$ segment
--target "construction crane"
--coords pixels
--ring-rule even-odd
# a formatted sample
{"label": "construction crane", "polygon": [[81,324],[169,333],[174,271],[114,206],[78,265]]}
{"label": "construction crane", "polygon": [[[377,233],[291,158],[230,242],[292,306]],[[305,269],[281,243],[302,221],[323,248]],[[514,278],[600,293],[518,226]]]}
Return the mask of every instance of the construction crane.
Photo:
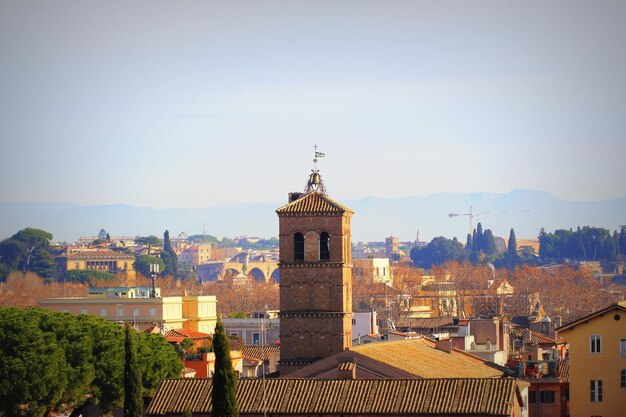
{"label": "construction crane", "polygon": [[[529,209],[517,210],[500,211],[492,212],[485,212],[473,213],[473,206],[470,206],[469,213],[449,213],[449,218],[460,216],[469,216],[469,232],[471,236],[473,233],[473,220],[474,216],[477,216],[487,214],[500,214],[523,213],[527,213],[533,211]],[[621,227],[626,227],[625,225]]]}
{"label": "construction crane", "polygon": [[473,220],[474,216],[477,216],[486,214],[490,214],[490,212],[486,212],[474,213],[473,210],[473,206],[470,206],[469,211],[469,213],[449,213],[449,218],[460,216],[468,216],[469,218],[469,234],[472,235],[473,231]]}

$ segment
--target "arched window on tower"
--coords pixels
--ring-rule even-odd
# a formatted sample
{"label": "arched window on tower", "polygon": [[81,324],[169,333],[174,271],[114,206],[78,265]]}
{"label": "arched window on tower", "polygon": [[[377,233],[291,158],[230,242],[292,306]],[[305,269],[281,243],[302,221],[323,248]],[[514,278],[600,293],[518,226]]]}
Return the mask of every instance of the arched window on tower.
{"label": "arched window on tower", "polygon": [[294,260],[297,261],[304,261],[304,237],[302,233],[298,232],[294,234]]}
{"label": "arched window on tower", "polygon": [[330,259],[329,237],[329,233],[325,231],[320,234],[319,247],[320,260],[325,261],[329,261]]}

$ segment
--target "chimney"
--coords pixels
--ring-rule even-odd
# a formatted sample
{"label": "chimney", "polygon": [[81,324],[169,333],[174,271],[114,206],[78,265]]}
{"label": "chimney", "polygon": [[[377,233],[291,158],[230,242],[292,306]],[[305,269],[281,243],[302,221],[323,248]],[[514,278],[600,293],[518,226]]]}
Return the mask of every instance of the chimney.
{"label": "chimney", "polygon": [[452,340],[449,338],[441,340],[439,340],[435,341],[435,347],[438,349],[448,353],[451,353],[452,347]]}
{"label": "chimney", "polygon": [[356,380],[356,364],[352,362],[344,362],[339,364],[337,371],[337,378],[340,380]]}
{"label": "chimney", "polygon": [[302,197],[303,193],[299,192],[292,192],[288,194],[288,202],[290,203],[295,201]]}

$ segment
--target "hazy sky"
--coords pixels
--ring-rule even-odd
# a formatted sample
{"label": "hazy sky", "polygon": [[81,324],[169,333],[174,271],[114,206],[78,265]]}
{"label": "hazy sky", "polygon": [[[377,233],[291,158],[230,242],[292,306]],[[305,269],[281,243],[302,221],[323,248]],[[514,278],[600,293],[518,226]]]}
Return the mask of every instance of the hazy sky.
{"label": "hazy sky", "polygon": [[310,171],[314,143],[327,155],[319,165],[331,197],[342,200],[367,196],[398,197],[450,191],[506,192],[520,188],[542,189],[567,200],[594,200],[626,196],[626,1],[530,1],[526,2],[362,1],[18,1],[1,0],[0,11],[0,202],[69,202],[83,205],[117,203],[155,207],[205,207],[235,203],[285,200],[287,192],[301,190]]}

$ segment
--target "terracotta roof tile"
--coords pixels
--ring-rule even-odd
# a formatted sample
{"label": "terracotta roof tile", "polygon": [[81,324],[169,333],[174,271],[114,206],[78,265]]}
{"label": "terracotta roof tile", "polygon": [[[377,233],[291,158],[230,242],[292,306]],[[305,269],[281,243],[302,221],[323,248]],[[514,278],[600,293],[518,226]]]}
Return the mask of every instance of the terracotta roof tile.
{"label": "terracotta roof tile", "polygon": [[261,359],[262,360],[269,360],[269,354],[280,353],[280,345],[269,345],[265,346],[255,345],[249,345],[243,347],[242,351],[244,356]]}
{"label": "terracotta roof tile", "polygon": [[97,250],[95,251],[82,251],[72,252],[66,255],[62,255],[69,260],[98,259],[125,259],[134,260],[135,256],[124,253],[110,250]]}
{"label": "terracotta roof tile", "polygon": [[350,350],[377,361],[404,371],[421,378],[489,378],[500,377],[505,374],[505,369],[468,353],[454,348],[449,353],[436,348],[435,342],[427,338],[391,341],[353,346]]}
{"label": "terracotta roof tile", "polygon": [[352,210],[331,199],[325,194],[318,192],[311,192],[306,194],[302,197],[288,204],[281,207],[275,211],[279,214],[307,214],[312,213],[316,214],[323,213],[333,213],[342,214],[346,212],[354,213]]}
{"label": "terracotta roof tile", "polygon": [[343,362],[339,364],[338,369],[340,371],[351,371],[355,369],[356,365],[355,363],[351,362]]}
{"label": "terracotta roof tile", "polygon": [[564,344],[566,343],[566,340],[559,338],[558,339],[552,338],[537,332],[531,331],[530,332],[530,342],[534,344],[547,344],[551,345]]}
{"label": "terracotta roof tile", "polygon": [[165,335],[166,340],[171,343],[178,343],[185,339],[211,339],[212,341],[212,336],[210,334],[184,329],[173,329],[168,331]]}
{"label": "terracotta roof tile", "polygon": [[[511,378],[495,379],[408,379],[344,380],[275,379],[262,381],[258,379],[240,379],[237,388],[237,396],[240,414],[289,414],[363,415],[367,414],[390,415],[476,415],[509,416],[516,397],[518,385],[523,383]],[[211,414],[211,379],[206,378],[196,379],[163,379],[145,413],[150,416],[181,415],[188,404],[194,414]],[[265,393],[266,410],[263,410],[263,389]]]}

